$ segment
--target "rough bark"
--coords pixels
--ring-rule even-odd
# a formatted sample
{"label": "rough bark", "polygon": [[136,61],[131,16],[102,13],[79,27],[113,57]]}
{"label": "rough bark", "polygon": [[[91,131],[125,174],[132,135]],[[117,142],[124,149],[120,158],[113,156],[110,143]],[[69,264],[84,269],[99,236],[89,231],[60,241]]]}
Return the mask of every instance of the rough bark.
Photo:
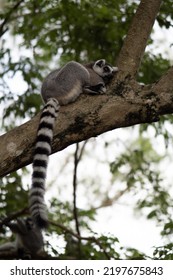
{"label": "rough bark", "polygon": [[[125,127],[146,122],[151,122],[158,121],[160,116],[166,114],[173,113],[173,81],[172,77],[173,71],[171,67],[168,71],[158,82],[151,85],[142,86],[137,83],[134,77],[139,67],[150,32],[160,6],[161,0],[142,0],[137,10],[121,51],[119,56],[118,63],[120,70],[106,95],[98,96],[81,96],[75,103],[61,108],[56,123],[54,134],[52,153],[59,151],[72,144],[120,127]],[[32,154],[40,115],[38,115],[30,121],[14,129],[0,137],[1,148],[0,153],[1,160],[0,167],[0,176],[3,176],[32,162]]]}
{"label": "rough bark", "polygon": [[135,76],[137,73],[144,51],[154,23],[155,19],[160,7],[162,0],[154,0],[149,1],[147,0],[141,0],[140,5],[139,5],[130,27],[118,58],[118,66],[121,71],[130,73],[131,76]]}

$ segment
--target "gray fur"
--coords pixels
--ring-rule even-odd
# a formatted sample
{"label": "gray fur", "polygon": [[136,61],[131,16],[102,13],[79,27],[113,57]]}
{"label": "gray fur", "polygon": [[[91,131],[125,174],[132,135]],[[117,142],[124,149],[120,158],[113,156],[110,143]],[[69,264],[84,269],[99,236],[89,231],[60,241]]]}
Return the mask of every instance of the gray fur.
{"label": "gray fur", "polygon": [[46,104],[41,115],[40,122],[37,134],[35,149],[33,159],[33,168],[32,183],[29,200],[30,211],[33,219],[40,228],[44,228],[48,225],[48,221],[45,203],[44,201],[45,185],[47,167],[49,154],[51,153],[51,144],[53,136],[53,131],[54,125],[60,106],[69,104],[75,101],[81,93],[88,94],[102,94],[106,92],[106,84],[112,79],[114,72],[114,68],[103,59],[85,65],[72,61],[68,63],[60,69],[52,71],[45,79],[42,84],[41,93],[43,99]]}
{"label": "gray fur", "polygon": [[43,245],[43,238],[41,230],[34,224],[30,218],[26,218],[26,219],[22,218],[18,218],[15,222],[10,222],[6,224],[15,235],[15,241],[13,242],[8,242],[0,246],[0,252],[3,253],[9,252],[18,255],[19,258],[31,258],[31,256],[35,256],[43,253],[44,252]]}

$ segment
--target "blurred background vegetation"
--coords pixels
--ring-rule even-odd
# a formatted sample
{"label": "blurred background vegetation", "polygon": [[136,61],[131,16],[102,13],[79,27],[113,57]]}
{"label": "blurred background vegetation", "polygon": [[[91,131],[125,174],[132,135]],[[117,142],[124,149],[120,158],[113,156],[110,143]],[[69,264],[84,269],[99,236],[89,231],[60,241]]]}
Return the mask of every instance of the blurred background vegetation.
{"label": "blurred background vegetation", "polygon": [[[172,124],[173,119],[171,115],[162,117],[158,123],[144,124],[130,128],[119,129],[101,136],[73,146],[51,157],[49,170],[47,200],[50,218],[56,224],[50,226],[49,231],[45,233],[45,248],[50,255],[62,259],[173,259],[172,242],[173,223],[172,216],[173,196],[172,179],[172,165],[173,156],[172,139],[173,135]],[[0,31],[0,106],[1,134],[6,132],[32,118],[42,107],[42,102],[40,96],[40,89],[43,78],[53,69],[57,68],[70,60],[75,60],[83,62],[104,58],[116,66],[116,60],[136,9],[140,1],[120,0],[115,1],[83,0],[44,0],[40,1],[30,0],[7,0],[0,2],[0,16],[1,20]],[[161,53],[153,51],[158,47],[153,40],[154,33],[173,29],[173,11],[169,8],[173,5],[171,0],[164,0],[160,12],[156,20],[157,31],[154,29],[148,42],[148,46],[139,71],[138,81],[145,84],[154,82],[168,69],[171,63],[163,41]],[[132,210],[134,215],[151,220],[160,233],[160,244],[151,248],[150,254],[135,247],[121,242],[121,235],[117,235],[116,228],[126,228],[127,235],[131,226],[129,221],[120,216],[117,222],[115,210],[119,204]],[[0,217],[6,216],[26,207],[30,182],[31,165],[0,179]],[[111,216],[112,229],[107,230],[107,223],[104,232],[99,230],[100,215],[104,216],[108,208]],[[13,239],[7,229],[3,228],[0,234],[0,243],[4,243],[9,238]],[[136,240],[139,234],[136,230]]]}

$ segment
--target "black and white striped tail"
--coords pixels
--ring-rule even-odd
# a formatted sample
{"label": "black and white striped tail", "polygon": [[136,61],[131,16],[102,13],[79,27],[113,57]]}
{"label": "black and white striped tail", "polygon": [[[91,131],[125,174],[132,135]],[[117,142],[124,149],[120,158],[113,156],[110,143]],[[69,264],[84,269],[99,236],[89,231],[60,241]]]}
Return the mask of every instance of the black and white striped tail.
{"label": "black and white striped tail", "polygon": [[56,99],[52,98],[48,100],[48,101],[44,108],[40,118],[40,121],[38,129],[37,134],[35,149],[33,159],[33,166],[32,183],[30,192],[29,197],[29,204],[31,215],[35,223],[41,228],[45,228],[48,224],[47,211],[44,199],[45,189],[45,185],[47,169],[48,161],[49,154],[51,153],[51,144],[53,137],[53,131],[55,120],[57,116],[59,109],[59,103]]}

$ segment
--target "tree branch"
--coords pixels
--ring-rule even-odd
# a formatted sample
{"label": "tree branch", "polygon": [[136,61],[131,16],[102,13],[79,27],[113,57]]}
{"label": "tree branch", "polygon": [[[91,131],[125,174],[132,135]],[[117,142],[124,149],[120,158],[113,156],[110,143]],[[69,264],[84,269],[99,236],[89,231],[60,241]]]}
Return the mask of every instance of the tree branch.
{"label": "tree branch", "polygon": [[50,224],[54,226],[58,227],[64,231],[64,232],[68,233],[73,236],[77,239],[79,240],[83,240],[90,241],[92,243],[94,243],[98,245],[103,252],[107,258],[108,259],[110,259],[110,257],[106,250],[101,243],[97,238],[93,236],[89,237],[85,237],[77,234],[70,229],[64,226],[63,225],[56,222],[56,223],[52,221],[50,221]]}
{"label": "tree branch", "polygon": [[77,176],[78,160],[79,144],[78,142],[76,145],[76,147],[74,155],[74,163],[73,180],[73,211],[76,227],[76,231],[79,236],[80,236],[80,231],[78,217],[77,203],[76,199],[77,185]]}
{"label": "tree branch", "polygon": [[17,2],[10,10],[6,15],[6,18],[5,16],[4,20],[0,26],[0,37],[2,37],[4,33],[8,30],[8,28],[4,29],[4,27],[9,21],[12,13],[19,7],[22,2],[24,2],[24,0],[21,0]]}
{"label": "tree branch", "polygon": [[[52,145],[52,153],[59,151],[74,143],[94,137],[108,131],[121,127],[126,127],[142,123],[149,123],[157,120],[161,115],[173,113],[172,91],[173,81],[170,77],[173,70],[171,68],[160,80],[155,86],[155,84],[149,87],[139,85],[134,81],[129,82],[116,80],[114,86],[108,93],[108,95],[94,96],[82,96],[74,103],[67,106],[61,107],[59,115],[56,121],[53,144]],[[39,114],[31,120],[20,126],[13,129],[0,137],[1,148],[0,151],[0,177],[25,166],[32,162],[32,157],[34,144],[36,137],[40,114]],[[162,83],[167,84],[165,94],[161,94],[162,90]]]}
{"label": "tree branch", "polygon": [[118,59],[118,68],[125,73],[129,73],[131,76],[135,76],[137,74],[144,51],[154,23],[156,17],[160,7],[162,0],[141,0],[141,1],[138,7],[135,15],[126,37],[124,41],[123,46],[120,52]]}
{"label": "tree branch", "polygon": [[[80,233],[80,229],[78,217],[77,199],[77,172],[79,160],[78,158],[79,148],[79,143],[76,143],[76,147],[74,155],[74,163],[73,180],[73,213],[75,222],[76,230],[76,231],[79,237],[81,235]],[[81,253],[81,241],[79,238],[78,246],[79,256]]]}
{"label": "tree branch", "polygon": [[173,95],[173,65],[159,80],[156,84],[153,85],[153,90],[159,93],[159,94],[164,93],[164,94],[168,92],[172,93]]}
{"label": "tree branch", "polygon": [[[77,199],[77,180],[78,166],[82,157],[87,141],[85,141],[82,145],[81,149],[78,142],[76,145],[76,149],[74,155],[74,164],[73,181],[73,211],[75,222],[76,227],[76,231],[79,237],[81,235],[80,233],[80,229],[78,216]],[[81,243],[80,238],[78,243],[79,251],[79,256],[81,253]]]}
{"label": "tree branch", "polygon": [[2,226],[5,225],[6,225],[11,221],[19,217],[20,216],[28,214],[29,211],[28,208],[24,208],[14,213],[9,214],[7,217],[0,217],[0,230]]}
{"label": "tree branch", "polygon": [[105,207],[109,207],[116,203],[123,195],[129,191],[129,186],[128,186],[123,190],[122,190],[117,193],[111,198],[108,197],[108,195],[106,195],[104,200],[101,201],[99,206],[91,208],[93,209],[91,210],[97,210]]}

